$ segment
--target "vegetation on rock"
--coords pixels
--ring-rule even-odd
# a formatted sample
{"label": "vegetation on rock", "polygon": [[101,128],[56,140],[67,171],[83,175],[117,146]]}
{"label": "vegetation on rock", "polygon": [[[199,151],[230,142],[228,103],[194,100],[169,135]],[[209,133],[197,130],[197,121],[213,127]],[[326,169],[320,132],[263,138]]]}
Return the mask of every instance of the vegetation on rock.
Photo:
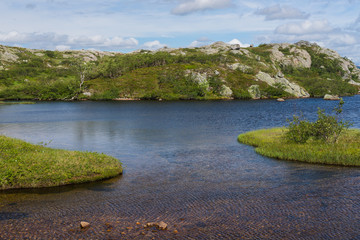
{"label": "vegetation on rock", "polygon": [[238,98],[243,99],[254,98],[253,86],[258,85],[256,97],[265,98],[322,96],[326,94],[341,95],[349,95],[357,93],[360,82],[360,71],[349,59],[340,57],[336,52],[303,41],[295,44],[263,44],[257,47],[242,48],[238,45],[232,45],[218,42],[211,45],[198,48],[192,48],[172,49],[166,48],[155,51],[149,51],[143,50],[127,54],[95,51],[49,51],[0,46],[0,99],[29,100],[74,100],[78,99],[107,100],[122,98],[151,99],[221,99]]}
{"label": "vegetation on rock", "polygon": [[35,145],[19,140],[3,136],[0,136],[0,189],[27,188],[48,187],[87,182],[113,177],[122,173],[122,166],[118,159],[103,154],[87,152],[70,151],[48,148],[44,146]]}

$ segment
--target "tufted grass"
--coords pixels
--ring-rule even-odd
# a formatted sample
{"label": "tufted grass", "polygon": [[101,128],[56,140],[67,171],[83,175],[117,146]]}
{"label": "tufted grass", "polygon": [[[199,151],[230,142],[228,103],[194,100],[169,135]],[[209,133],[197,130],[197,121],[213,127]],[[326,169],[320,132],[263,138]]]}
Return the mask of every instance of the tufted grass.
{"label": "tufted grass", "polygon": [[238,136],[238,142],[256,147],[256,152],[262,155],[273,158],[284,160],[335,165],[348,166],[360,166],[360,130],[356,129],[352,129],[348,130],[341,135],[336,143],[328,143],[311,139],[303,144],[289,142],[285,139],[284,135],[287,130],[284,128],[274,128],[270,129],[263,129],[245,133]]}
{"label": "tufted grass", "polygon": [[35,145],[16,139],[3,136],[0,136],[0,189],[29,188],[49,187],[94,181],[108,178],[116,176],[122,173],[122,164],[115,158],[102,154],[90,152],[69,151],[44,147],[45,146]]}

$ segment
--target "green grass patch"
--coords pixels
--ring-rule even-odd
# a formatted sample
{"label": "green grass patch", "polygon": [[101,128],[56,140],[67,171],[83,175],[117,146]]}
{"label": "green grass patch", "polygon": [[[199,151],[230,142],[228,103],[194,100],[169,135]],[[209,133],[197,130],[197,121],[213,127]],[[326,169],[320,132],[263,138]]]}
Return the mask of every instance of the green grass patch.
{"label": "green grass patch", "polygon": [[35,145],[16,139],[0,136],[0,189],[28,188],[49,187],[94,181],[108,178],[116,176],[122,173],[122,165],[117,159],[104,154],[89,152],[69,151],[49,148],[39,145]]}
{"label": "green grass patch", "polygon": [[304,144],[290,142],[284,138],[287,128],[274,128],[272,129],[265,129],[248,132],[238,136],[238,142],[256,147],[256,152],[262,155],[273,158],[284,160],[335,165],[350,166],[360,166],[360,130],[356,129],[347,130],[341,135],[336,143],[329,143],[310,139]]}
{"label": "green grass patch", "polygon": [[30,102],[22,101],[14,102],[4,101],[0,101],[0,105],[5,104],[35,104],[35,102]]}

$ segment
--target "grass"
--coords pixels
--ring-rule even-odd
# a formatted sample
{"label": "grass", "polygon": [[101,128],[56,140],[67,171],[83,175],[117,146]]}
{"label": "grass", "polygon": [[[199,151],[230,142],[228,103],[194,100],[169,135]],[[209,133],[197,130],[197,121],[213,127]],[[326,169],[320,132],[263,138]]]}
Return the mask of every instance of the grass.
{"label": "grass", "polygon": [[88,152],[71,151],[48,148],[40,145],[35,145],[16,139],[0,136],[0,189],[30,188],[49,187],[94,181],[108,178],[116,176],[122,173],[122,166],[118,159],[103,154]]}
{"label": "grass", "polygon": [[0,101],[0,105],[3,104],[35,104],[35,102],[26,102],[22,101],[14,102],[4,101]]}
{"label": "grass", "polygon": [[256,152],[262,155],[273,158],[284,160],[335,165],[350,166],[360,166],[360,130],[356,129],[352,129],[348,130],[341,135],[336,143],[333,144],[320,141],[316,141],[311,139],[304,144],[294,143],[287,141],[284,136],[287,128],[274,128],[272,129],[265,129],[248,132],[238,136],[238,141],[242,143],[256,147]]}

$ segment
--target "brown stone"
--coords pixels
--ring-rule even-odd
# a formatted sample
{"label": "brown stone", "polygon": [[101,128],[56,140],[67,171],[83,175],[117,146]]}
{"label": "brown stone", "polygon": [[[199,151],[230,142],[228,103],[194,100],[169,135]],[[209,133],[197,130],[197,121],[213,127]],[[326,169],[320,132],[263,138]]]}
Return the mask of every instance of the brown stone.
{"label": "brown stone", "polygon": [[155,227],[161,230],[165,230],[167,228],[167,224],[165,222],[161,221],[159,223],[157,222],[150,222],[144,225],[144,228],[151,227]]}
{"label": "brown stone", "polygon": [[167,228],[167,224],[165,222],[161,221],[158,225],[158,228],[161,230],[165,230]]}
{"label": "brown stone", "polygon": [[86,228],[90,227],[90,223],[83,221],[80,222],[80,227],[84,229],[85,228]]}

